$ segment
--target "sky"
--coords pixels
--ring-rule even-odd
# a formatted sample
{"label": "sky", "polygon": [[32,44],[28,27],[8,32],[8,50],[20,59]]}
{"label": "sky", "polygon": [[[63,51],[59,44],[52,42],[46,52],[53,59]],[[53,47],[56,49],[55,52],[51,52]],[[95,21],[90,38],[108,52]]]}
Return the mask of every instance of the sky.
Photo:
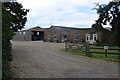
{"label": "sky", "polygon": [[95,21],[96,19],[97,21],[98,16],[96,12],[96,10],[91,10],[94,8],[95,4],[95,3],[104,4],[108,4],[110,0],[16,0],[24,6],[22,7],[30,10],[27,15],[28,21],[27,20],[26,25],[24,29],[27,29],[32,28],[38,26],[42,27],[43,28],[47,28],[51,26],[51,25],[60,26],[72,27],[79,28],[90,28],[93,23],[94,25]]}

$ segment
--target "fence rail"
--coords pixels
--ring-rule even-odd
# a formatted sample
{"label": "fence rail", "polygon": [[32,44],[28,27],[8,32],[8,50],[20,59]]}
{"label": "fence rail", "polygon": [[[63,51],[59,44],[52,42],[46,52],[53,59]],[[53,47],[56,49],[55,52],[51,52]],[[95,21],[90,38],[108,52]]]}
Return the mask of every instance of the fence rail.
{"label": "fence rail", "polygon": [[[66,42],[65,45],[65,50],[68,51],[66,50],[70,49],[75,52],[81,52],[87,55],[88,56],[92,56],[92,53],[101,54],[105,54],[105,56],[106,58],[108,54],[116,55],[120,55],[120,48],[114,48],[110,47],[113,45],[99,44],[89,44],[87,41],[85,44],[75,43]],[[105,50],[104,46],[108,46],[107,50],[106,48]],[[102,48],[96,48],[98,47],[104,47]],[[89,51],[93,49],[94,51],[93,51]],[[100,50],[102,50],[102,52],[99,51]],[[95,50],[99,50],[97,51],[95,51]],[[114,51],[114,52],[111,51],[115,50]],[[117,47],[117,46],[116,45],[116,47]]]}
{"label": "fence rail", "polygon": [[[107,57],[108,54],[112,54],[112,55],[120,55],[120,49],[119,49],[115,47],[115,48],[112,47],[113,45],[108,45],[108,44],[89,44],[90,45],[89,50],[91,55],[92,53],[97,53],[97,54],[105,54],[105,57]],[[102,50],[103,52],[100,52],[100,51],[95,51],[95,50]],[[103,47],[103,48],[96,48],[96,47]],[[92,48],[94,51],[90,51]],[[115,52],[112,52],[114,50]],[[91,46],[93,46],[91,47]]]}
{"label": "fence rail", "polygon": [[[105,48],[88,48],[91,49],[102,49],[103,50]],[[118,50],[119,52],[120,49],[107,49],[110,50]]]}
{"label": "fence rail", "polygon": [[91,52],[89,53],[94,53],[105,54],[111,54],[116,55],[120,55],[120,53],[111,53],[99,52]]}

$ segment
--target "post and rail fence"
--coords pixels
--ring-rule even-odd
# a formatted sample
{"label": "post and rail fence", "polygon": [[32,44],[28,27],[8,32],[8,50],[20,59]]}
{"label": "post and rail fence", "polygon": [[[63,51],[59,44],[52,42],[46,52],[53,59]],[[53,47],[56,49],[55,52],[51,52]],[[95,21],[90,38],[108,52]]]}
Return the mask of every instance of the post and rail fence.
{"label": "post and rail fence", "polygon": [[105,54],[105,58],[106,57],[109,55],[107,54],[120,55],[120,48],[116,46],[112,47],[112,45],[100,44],[89,44],[89,42],[87,42],[84,44],[82,44],[74,42],[73,43],[66,41],[65,44],[65,50],[67,53],[68,49],[70,49],[74,52],[78,52],[83,53],[90,57],[91,55],[92,57],[92,53],[101,54]]}

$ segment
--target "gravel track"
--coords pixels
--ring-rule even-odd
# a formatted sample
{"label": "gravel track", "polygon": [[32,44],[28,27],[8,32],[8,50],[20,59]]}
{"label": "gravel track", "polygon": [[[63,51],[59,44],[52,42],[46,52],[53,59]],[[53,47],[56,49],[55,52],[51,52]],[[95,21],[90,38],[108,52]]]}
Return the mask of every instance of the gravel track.
{"label": "gravel track", "polygon": [[88,57],[76,55],[65,52],[60,51],[61,48],[64,48],[64,43],[51,43],[36,41],[12,41],[13,47],[13,61],[11,62],[11,66],[14,78],[118,78],[118,63],[113,62],[109,62],[97,59],[92,59]]}

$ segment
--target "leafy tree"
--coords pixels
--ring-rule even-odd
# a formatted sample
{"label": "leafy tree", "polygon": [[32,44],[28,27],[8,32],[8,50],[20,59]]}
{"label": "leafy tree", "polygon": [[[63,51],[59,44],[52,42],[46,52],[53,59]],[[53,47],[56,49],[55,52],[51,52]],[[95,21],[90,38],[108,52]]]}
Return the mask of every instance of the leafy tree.
{"label": "leafy tree", "polygon": [[13,35],[15,34],[13,33],[18,31],[18,30],[23,28],[23,25],[24,27],[27,20],[27,16],[26,18],[27,13],[29,10],[23,8],[23,6],[17,2],[5,2],[3,3],[2,4],[2,78],[5,79],[9,78],[13,75],[11,75],[10,66],[10,62],[8,62],[12,60],[11,48],[11,44],[10,40],[11,40]]}
{"label": "leafy tree", "polygon": [[11,18],[10,23],[11,27],[13,31],[18,31],[18,29],[22,29],[23,27],[23,25],[24,27],[27,20],[27,16],[26,18],[27,12],[29,12],[29,10],[28,9],[24,9],[22,5],[17,2],[6,2],[4,3],[3,4],[6,10],[9,14]]}
{"label": "leafy tree", "polygon": [[119,6],[120,8],[120,2],[109,2],[109,4],[105,5],[106,4],[98,5],[100,4],[96,4],[96,6],[97,7],[93,8],[97,10],[97,14],[99,15],[98,20],[96,20],[95,24],[92,25],[92,27],[96,29],[98,31],[102,30],[103,26],[103,25],[107,25],[108,23],[112,26],[111,31],[110,43],[115,45],[120,46],[120,36],[119,38],[120,32],[120,11]]}

